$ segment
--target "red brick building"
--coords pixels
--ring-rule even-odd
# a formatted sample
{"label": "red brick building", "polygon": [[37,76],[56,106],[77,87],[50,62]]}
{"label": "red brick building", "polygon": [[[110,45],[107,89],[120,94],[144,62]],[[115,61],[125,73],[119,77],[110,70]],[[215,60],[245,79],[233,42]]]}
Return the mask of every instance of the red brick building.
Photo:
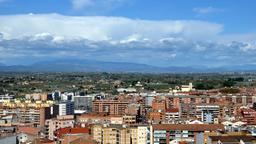
{"label": "red brick building", "polygon": [[158,110],[165,111],[166,109],[166,101],[164,100],[160,100],[154,99],[156,100],[153,100],[152,104],[152,108],[153,110],[157,110],[158,112]]}
{"label": "red brick building", "polygon": [[256,111],[252,109],[243,108],[241,109],[240,110],[242,118],[242,122],[244,122],[248,124],[256,124]]}
{"label": "red brick building", "polygon": [[94,101],[93,102],[93,109],[92,107],[93,112],[98,113],[107,113],[111,115],[123,115],[125,114],[125,110],[127,107],[129,103],[128,101],[109,100],[96,100]]}

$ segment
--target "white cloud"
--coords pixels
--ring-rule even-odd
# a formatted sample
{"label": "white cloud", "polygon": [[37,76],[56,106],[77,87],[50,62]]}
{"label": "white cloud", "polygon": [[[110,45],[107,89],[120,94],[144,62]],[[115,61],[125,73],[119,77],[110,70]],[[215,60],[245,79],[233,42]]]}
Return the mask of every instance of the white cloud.
{"label": "white cloud", "polygon": [[85,7],[93,5],[93,1],[91,0],[71,0],[73,7],[75,10],[79,10]]}
{"label": "white cloud", "polygon": [[194,8],[193,11],[201,15],[212,13],[221,12],[225,11],[222,9],[211,7],[205,7],[203,8]]}
{"label": "white cloud", "polygon": [[159,40],[163,38],[170,37],[181,37],[192,40],[205,39],[210,39],[214,37],[219,34],[222,30],[222,25],[218,24],[201,21],[175,21],[171,20],[161,21],[153,21],[145,20],[131,19],[120,17],[110,17],[88,16],[65,16],[57,14],[45,14],[39,15],[35,14],[33,15],[12,15],[0,16],[0,33],[2,33],[6,39],[19,38],[21,37],[35,35],[43,33],[48,33],[52,35],[73,38],[83,38],[94,41],[111,40],[116,41],[136,39],[140,39]]}
{"label": "white cloud", "polygon": [[100,11],[107,9],[115,8],[117,6],[121,4],[121,5],[128,1],[129,0],[70,0],[72,4],[73,9],[76,10],[82,10],[84,9],[88,11],[89,10],[91,10],[88,8],[93,8],[94,11],[99,11],[100,8]]}
{"label": "white cloud", "polygon": [[174,65],[187,65],[200,64],[204,65],[239,64],[255,62],[256,47],[255,40],[256,34],[232,35],[222,35],[223,25],[219,24],[202,21],[167,20],[163,21],[156,21],[133,19],[118,17],[70,16],[65,16],[57,14],[43,14],[41,15],[35,14],[33,15],[12,15],[0,16],[0,61],[20,62],[27,61],[31,63],[33,61],[40,61],[59,58],[71,58],[92,59],[106,61],[113,61],[136,62],[148,64],[167,66]]}
{"label": "white cloud", "polygon": [[255,50],[256,48],[256,43],[243,43],[240,47],[241,50],[245,52],[249,51],[250,52]]}

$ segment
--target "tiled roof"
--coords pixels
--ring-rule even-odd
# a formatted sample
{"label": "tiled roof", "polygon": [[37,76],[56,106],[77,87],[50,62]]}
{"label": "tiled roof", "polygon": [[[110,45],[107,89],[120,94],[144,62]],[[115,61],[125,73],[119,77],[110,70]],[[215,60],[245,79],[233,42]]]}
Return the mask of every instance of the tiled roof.
{"label": "tiled roof", "polygon": [[255,139],[253,136],[210,136],[211,140],[214,141],[218,141],[220,140],[222,142],[238,142],[239,144],[240,140],[243,140],[245,142],[249,142],[256,141],[256,137]]}
{"label": "tiled roof", "polygon": [[171,109],[167,109],[166,112],[176,112],[174,113],[179,112],[179,109],[177,108],[169,108]]}
{"label": "tiled roof", "polygon": [[52,140],[50,140],[46,138],[42,138],[38,139],[38,142],[43,143],[41,144],[48,143],[46,144],[51,143],[56,143]]}
{"label": "tiled roof", "polygon": [[220,130],[224,130],[224,125],[220,124],[155,124],[154,126],[153,124],[153,129],[156,130],[181,130],[198,131],[209,131]]}
{"label": "tiled roof", "polygon": [[82,138],[80,138],[73,141],[69,143],[72,144],[95,144],[97,143],[92,140],[93,139],[88,138],[90,139]]}
{"label": "tiled roof", "polygon": [[30,127],[18,127],[18,132],[29,134],[34,135],[38,135],[38,134],[40,130],[38,128]]}
{"label": "tiled roof", "polygon": [[66,134],[85,134],[89,133],[89,129],[87,128],[62,128],[60,129],[59,129],[55,132],[56,136],[60,138],[61,137]]}

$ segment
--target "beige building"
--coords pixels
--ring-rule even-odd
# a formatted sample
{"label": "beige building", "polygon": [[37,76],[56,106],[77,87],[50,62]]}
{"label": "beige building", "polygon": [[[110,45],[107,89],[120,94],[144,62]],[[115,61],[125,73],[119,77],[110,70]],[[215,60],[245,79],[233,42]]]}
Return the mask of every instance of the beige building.
{"label": "beige building", "polygon": [[92,133],[93,139],[97,141],[98,143],[107,144],[113,143],[130,144],[130,143],[135,144],[142,144],[147,143],[148,137],[148,126],[140,125],[129,126],[123,125],[93,125],[92,128]]}
{"label": "beige building", "polygon": [[123,118],[123,124],[136,124],[136,115],[124,115]]}
{"label": "beige building", "polygon": [[114,124],[123,124],[123,117],[121,116],[117,116],[109,115],[101,113],[100,114],[96,113],[92,113],[88,114],[83,114],[79,116],[76,117],[76,122],[77,122],[83,126],[84,128],[84,125],[91,124],[105,123]]}
{"label": "beige building", "polygon": [[45,121],[45,133],[50,140],[54,140],[55,138],[54,132],[59,129],[61,128],[65,128],[68,127],[73,128],[74,126],[74,121],[75,123],[74,116],[72,115],[68,115],[64,116],[57,116],[57,118],[49,119]]}
{"label": "beige building", "polygon": [[3,102],[0,106],[0,115],[11,115],[15,114],[17,117],[17,124],[20,125],[27,125],[29,124],[34,127],[40,127],[42,128],[44,126],[47,113],[46,114],[46,109],[50,107],[53,103],[52,101],[44,101],[46,102],[41,101],[37,101],[33,102],[28,100],[24,101],[14,100],[16,101],[7,101]]}

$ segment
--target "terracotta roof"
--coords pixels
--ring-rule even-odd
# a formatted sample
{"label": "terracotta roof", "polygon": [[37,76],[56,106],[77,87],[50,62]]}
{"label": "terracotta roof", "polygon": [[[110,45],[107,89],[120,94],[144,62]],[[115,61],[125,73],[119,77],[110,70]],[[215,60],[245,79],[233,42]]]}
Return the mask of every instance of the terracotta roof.
{"label": "terracotta roof", "polygon": [[40,142],[41,144],[48,143],[54,143],[54,141],[52,140],[50,140],[46,138],[41,138],[36,141]]}
{"label": "terracotta roof", "polygon": [[88,139],[84,138],[80,138],[75,140],[69,143],[72,144],[96,144],[96,142],[95,142],[90,138]]}
{"label": "terracotta roof", "polygon": [[211,140],[214,141],[218,141],[220,140],[222,142],[240,142],[240,140],[243,140],[245,142],[249,142],[256,141],[256,137],[255,139],[253,136],[210,136]]}
{"label": "terracotta roof", "polygon": [[165,111],[167,112],[176,112],[174,113],[179,112],[179,109],[177,108],[170,108]]}
{"label": "terracotta roof", "polygon": [[89,129],[87,128],[60,128],[62,129],[57,129],[59,130],[55,131],[56,136],[60,138],[61,137],[66,134],[85,134],[89,133]]}
{"label": "terracotta roof", "polygon": [[154,126],[153,124],[153,129],[156,130],[181,130],[198,131],[207,131],[220,130],[224,130],[224,125],[220,124],[155,124]]}
{"label": "terracotta roof", "polygon": [[34,135],[38,135],[38,134],[40,130],[38,128],[30,127],[18,127],[18,132],[23,133]]}

